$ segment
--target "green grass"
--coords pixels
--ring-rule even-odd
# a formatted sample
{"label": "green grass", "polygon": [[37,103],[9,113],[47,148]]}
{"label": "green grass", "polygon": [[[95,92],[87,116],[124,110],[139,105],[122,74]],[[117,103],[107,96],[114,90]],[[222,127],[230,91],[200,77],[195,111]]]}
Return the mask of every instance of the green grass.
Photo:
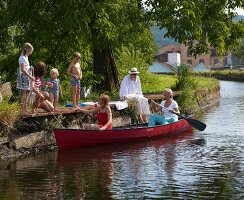
{"label": "green grass", "polygon": [[242,70],[243,71],[237,70],[231,70],[227,69],[225,70],[214,70],[208,71],[198,72],[194,72],[194,74],[208,77],[215,76],[226,76],[231,75],[240,76],[244,77],[244,71]]}
{"label": "green grass", "polygon": [[194,78],[198,81],[197,90],[201,90],[209,88],[214,88],[219,86],[219,81],[217,79],[213,78],[197,77]]}
{"label": "green grass", "polygon": [[172,75],[168,75],[156,74],[147,73],[144,77],[141,77],[141,81],[143,93],[161,93],[164,89],[165,88],[172,88],[174,85],[176,80],[176,76]]}
{"label": "green grass", "polygon": [[[175,75],[170,75],[152,74],[148,74],[145,81],[145,78],[141,78],[142,86],[143,93],[160,93],[162,92],[164,88],[174,88],[177,79]],[[197,83],[197,90],[201,90],[209,88],[214,88],[218,86],[219,85],[219,81],[217,79],[213,78],[209,78],[197,76],[198,77],[194,77]]]}

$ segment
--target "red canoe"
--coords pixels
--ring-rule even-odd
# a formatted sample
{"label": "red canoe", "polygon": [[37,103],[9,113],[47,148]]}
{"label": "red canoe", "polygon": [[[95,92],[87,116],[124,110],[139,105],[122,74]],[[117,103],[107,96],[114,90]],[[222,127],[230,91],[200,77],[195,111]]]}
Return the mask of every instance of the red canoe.
{"label": "red canoe", "polygon": [[120,127],[116,127],[110,130],[99,131],[97,130],[72,129],[62,128],[58,129],[54,129],[54,133],[56,140],[57,145],[60,150],[69,149],[73,149],[91,146],[101,145],[111,143],[123,143],[131,141],[136,141],[153,137],[160,136],[169,136],[187,131],[193,129],[191,125],[187,121],[186,119],[182,119],[178,121],[170,124],[165,125],[161,125],[153,127],[147,127],[147,124],[132,125]]}

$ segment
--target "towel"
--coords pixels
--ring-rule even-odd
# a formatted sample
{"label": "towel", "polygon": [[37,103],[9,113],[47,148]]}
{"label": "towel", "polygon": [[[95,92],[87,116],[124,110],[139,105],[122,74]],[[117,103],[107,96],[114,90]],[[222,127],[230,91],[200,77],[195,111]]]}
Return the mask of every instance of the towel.
{"label": "towel", "polygon": [[[121,110],[127,108],[128,106],[128,105],[127,101],[110,101],[110,105],[115,106],[117,110]],[[94,105],[98,103],[96,102],[80,102],[79,105],[82,106]],[[73,104],[71,103],[69,103],[64,106],[68,107],[73,107]]]}
{"label": "towel", "polygon": [[128,106],[128,105],[127,101],[110,101],[110,105],[115,105],[115,106],[117,110],[121,110],[127,108]]}

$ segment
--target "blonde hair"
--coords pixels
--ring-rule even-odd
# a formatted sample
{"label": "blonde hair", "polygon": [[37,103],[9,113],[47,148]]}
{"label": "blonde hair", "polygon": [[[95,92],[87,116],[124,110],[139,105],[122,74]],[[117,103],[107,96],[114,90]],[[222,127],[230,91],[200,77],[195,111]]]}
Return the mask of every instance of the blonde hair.
{"label": "blonde hair", "polygon": [[169,93],[171,98],[173,98],[173,91],[169,88],[165,88],[163,91],[163,93]]}
{"label": "blonde hair", "polygon": [[56,68],[52,68],[54,69],[51,69],[50,73],[53,72],[58,76],[59,76],[59,73],[57,69]]}
{"label": "blonde hair", "polygon": [[25,43],[23,46],[23,54],[26,55],[27,50],[31,50],[32,53],[33,49],[33,46],[29,43]]}
{"label": "blonde hair", "polygon": [[79,52],[75,52],[73,55],[73,58],[80,57],[81,57],[81,54]]}
{"label": "blonde hair", "polygon": [[100,98],[106,107],[109,103],[110,99],[110,97],[109,96],[105,94],[101,94],[100,97]]}

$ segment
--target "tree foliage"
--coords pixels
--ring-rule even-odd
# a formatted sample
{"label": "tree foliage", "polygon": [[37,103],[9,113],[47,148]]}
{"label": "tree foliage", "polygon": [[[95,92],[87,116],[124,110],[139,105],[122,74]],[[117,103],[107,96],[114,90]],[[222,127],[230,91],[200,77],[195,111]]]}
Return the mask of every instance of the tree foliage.
{"label": "tree foliage", "polygon": [[0,43],[2,59],[0,71],[8,71],[10,75],[16,72],[17,58],[20,52],[20,47],[26,42],[32,43],[34,47],[34,52],[30,59],[32,63],[42,60],[48,64],[48,66],[56,67],[60,70],[61,74],[65,74],[67,66],[74,51],[78,51],[82,53],[82,61],[91,67],[93,73],[103,77],[102,81],[100,85],[105,89],[113,90],[118,87],[118,73],[113,55],[113,50],[131,46],[145,55],[145,62],[149,64],[152,60],[155,47],[149,26],[156,25],[167,29],[167,36],[173,37],[180,43],[184,43],[190,46],[195,54],[200,54],[208,51],[209,45],[217,48],[219,54],[223,54],[228,50],[234,49],[238,44],[244,33],[243,21],[234,22],[233,20],[236,14],[233,10],[237,7],[244,7],[243,0],[237,0],[228,1],[224,0],[162,0],[116,0],[112,1],[106,0],[37,0],[1,0],[0,5]]}
{"label": "tree foliage", "polygon": [[243,25],[243,21],[234,22],[233,19],[237,14],[233,9],[244,7],[244,2],[241,0],[228,1],[224,0],[215,1],[215,0],[176,0],[166,0],[162,1],[158,0],[149,0],[145,2],[150,9],[148,13],[161,28],[167,28],[168,31],[166,35],[175,38],[179,43],[183,43],[187,45],[192,49],[194,54],[200,54],[209,51],[208,47],[210,46],[215,47],[220,55],[225,53],[228,50],[235,48],[239,43],[240,38],[242,38],[244,33]]}
{"label": "tree foliage", "polygon": [[235,49],[234,53],[233,53],[235,57],[239,58],[240,59],[244,59],[244,40],[242,40],[239,48]]}
{"label": "tree foliage", "polygon": [[[33,62],[41,60],[52,66],[59,66],[61,72],[65,73],[67,66],[74,51],[79,51],[83,54],[82,61],[88,63],[89,66],[93,66],[93,70],[95,74],[103,74],[105,87],[110,84],[105,83],[110,78],[109,69],[109,65],[111,65],[111,53],[113,49],[132,44],[143,52],[153,55],[154,49],[154,45],[149,25],[145,21],[144,11],[139,1],[135,1],[117,0],[113,1],[85,0],[70,1],[62,0],[40,0],[36,1],[32,0],[4,0],[6,17],[4,20],[8,22],[9,26],[13,25],[19,29],[18,34],[15,34],[13,38],[14,44],[13,49],[17,47],[20,48],[24,42],[28,41],[33,44],[35,50],[31,58]],[[7,36],[2,37],[7,41]],[[112,75],[116,76],[116,72]]]}

